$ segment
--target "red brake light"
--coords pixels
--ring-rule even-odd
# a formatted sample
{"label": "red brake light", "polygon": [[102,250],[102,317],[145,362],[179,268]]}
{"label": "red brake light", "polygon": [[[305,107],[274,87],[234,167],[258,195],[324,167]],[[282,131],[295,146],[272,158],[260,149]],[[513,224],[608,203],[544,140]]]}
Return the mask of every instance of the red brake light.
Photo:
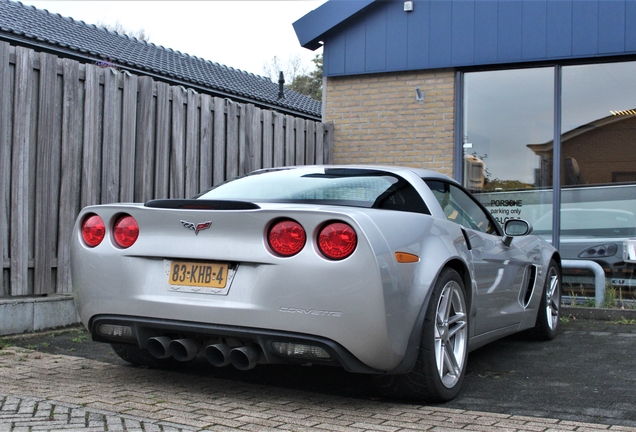
{"label": "red brake light", "polygon": [[129,215],[125,215],[118,219],[114,226],[114,240],[117,245],[123,248],[127,248],[133,245],[137,240],[139,233],[139,228],[135,219]]}
{"label": "red brake light", "polygon": [[298,223],[292,220],[281,220],[271,227],[268,234],[268,241],[269,245],[274,252],[280,256],[289,257],[294,255],[301,251],[305,244],[306,240],[306,234],[304,228]]}
{"label": "red brake light", "polygon": [[105,225],[102,219],[97,215],[93,214],[85,219],[82,225],[81,230],[81,234],[84,241],[87,246],[91,247],[95,247],[99,245],[103,240],[105,236]]}
{"label": "red brake light", "polygon": [[318,236],[318,245],[321,252],[328,258],[335,260],[340,260],[346,258],[352,254],[357,245],[357,236],[353,228],[346,223],[338,222],[333,222],[325,226],[320,232]]}

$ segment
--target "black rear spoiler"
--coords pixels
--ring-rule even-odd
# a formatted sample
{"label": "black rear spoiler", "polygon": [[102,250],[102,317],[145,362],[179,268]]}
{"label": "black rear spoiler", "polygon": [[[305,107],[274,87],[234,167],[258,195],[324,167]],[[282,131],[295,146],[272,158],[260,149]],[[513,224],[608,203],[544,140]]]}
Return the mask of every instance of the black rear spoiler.
{"label": "black rear spoiler", "polygon": [[174,209],[203,210],[250,210],[261,209],[258,205],[250,202],[236,201],[212,200],[190,199],[158,199],[154,200],[150,200],[144,204],[147,207],[155,208]]}

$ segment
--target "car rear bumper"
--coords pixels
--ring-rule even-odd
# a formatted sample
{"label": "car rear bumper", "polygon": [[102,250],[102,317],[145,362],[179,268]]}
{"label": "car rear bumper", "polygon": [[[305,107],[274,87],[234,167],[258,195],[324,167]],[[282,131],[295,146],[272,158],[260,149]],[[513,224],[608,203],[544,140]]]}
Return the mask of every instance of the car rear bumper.
{"label": "car rear bumper", "polygon": [[[205,356],[206,347],[217,344],[224,344],[230,348],[247,347],[255,348],[259,355],[259,363],[267,364],[294,363],[339,366],[350,372],[372,374],[381,374],[385,372],[374,369],[364,364],[338,343],[327,338],[291,332],[212,324],[129,316],[107,315],[98,315],[89,322],[89,330],[94,341],[115,344],[132,344],[144,349],[148,349],[148,343],[153,338],[166,337],[172,340],[190,340],[196,348],[196,356]],[[320,358],[304,355],[290,354],[282,354],[274,348],[274,343],[291,344],[319,348],[328,354],[328,358]],[[99,331],[104,325],[131,329],[129,334],[122,335],[106,335]]]}

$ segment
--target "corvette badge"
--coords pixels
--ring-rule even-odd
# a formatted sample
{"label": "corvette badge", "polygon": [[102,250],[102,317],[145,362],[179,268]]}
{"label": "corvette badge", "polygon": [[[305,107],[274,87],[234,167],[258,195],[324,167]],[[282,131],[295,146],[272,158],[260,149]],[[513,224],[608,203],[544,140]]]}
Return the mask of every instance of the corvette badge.
{"label": "corvette badge", "polygon": [[212,221],[208,221],[201,223],[197,223],[197,224],[190,222],[182,220],[180,220],[180,221],[185,228],[193,230],[197,236],[199,232],[208,228],[212,225]]}

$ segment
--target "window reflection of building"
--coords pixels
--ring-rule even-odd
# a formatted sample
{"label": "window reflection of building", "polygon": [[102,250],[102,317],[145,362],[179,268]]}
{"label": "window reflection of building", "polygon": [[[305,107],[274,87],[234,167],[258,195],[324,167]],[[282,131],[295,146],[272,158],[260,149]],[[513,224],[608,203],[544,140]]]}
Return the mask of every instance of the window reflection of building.
{"label": "window reflection of building", "polygon": [[[587,184],[603,184],[627,182],[636,182],[636,154],[634,150],[634,143],[636,128],[636,115],[611,115],[564,133],[561,137],[562,158],[561,181],[562,186],[571,186]],[[553,141],[542,144],[531,144],[527,146],[541,159],[541,166],[537,172],[537,184],[552,184],[552,163]]]}

